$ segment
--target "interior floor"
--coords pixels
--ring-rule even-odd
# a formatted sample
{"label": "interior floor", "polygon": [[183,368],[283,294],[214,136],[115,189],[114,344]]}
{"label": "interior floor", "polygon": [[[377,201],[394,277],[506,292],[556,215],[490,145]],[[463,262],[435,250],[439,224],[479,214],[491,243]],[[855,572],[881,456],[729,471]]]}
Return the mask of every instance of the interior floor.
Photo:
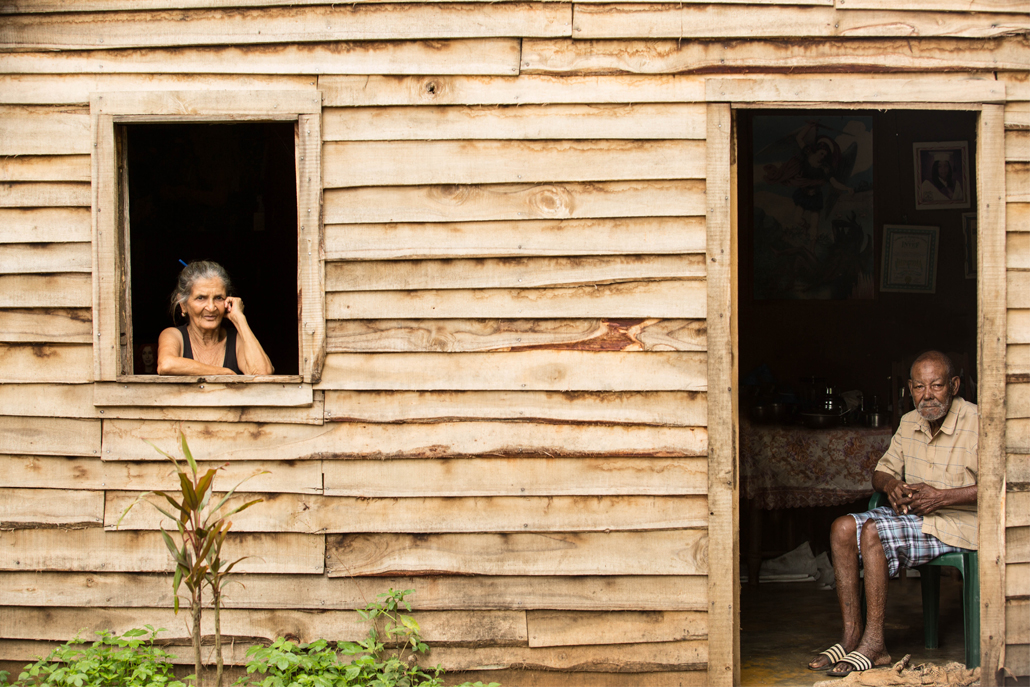
{"label": "interior floor", "polygon": [[[807,665],[818,653],[840,640],[841,624],[836,592],[817,589],[816,582],[799,583],[762,583],[757,590],[744,584],[741,591],[741,681],[744,686],[810,686],[819,681],[829,679],[825,673],[807,670]],[[892,580],[889,587],[885,629],[887,646],[894,661],[900,660],[906,654],[911,654],[910,665],[931,662],[940,665],[951,661],[964,662],[964,646],[960,579],[951,579],[945,572],[941,580],[939,649],[924,649],[920,583],[918,578]]]}

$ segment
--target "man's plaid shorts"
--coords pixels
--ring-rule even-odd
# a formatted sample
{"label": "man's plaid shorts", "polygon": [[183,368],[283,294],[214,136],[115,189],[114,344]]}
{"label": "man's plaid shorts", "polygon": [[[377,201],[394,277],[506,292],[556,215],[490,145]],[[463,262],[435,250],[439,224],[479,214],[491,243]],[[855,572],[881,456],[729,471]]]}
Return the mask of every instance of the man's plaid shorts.
{"label": "man's plaid shorts", "polygon": [[851,514],[856,522],[856,534],[858,541],[859,558],[861,562],[861,534],[864,523],[873,518],[889,565],[889,577],[896,577],[901,568],[911,568],[924,564],[945,553],[952,552],[964,552],[968,550],[946,544],[933,536],[922,532],[923,517],[915,515],[895,513],[891,506],[882,506],[869,511]]}

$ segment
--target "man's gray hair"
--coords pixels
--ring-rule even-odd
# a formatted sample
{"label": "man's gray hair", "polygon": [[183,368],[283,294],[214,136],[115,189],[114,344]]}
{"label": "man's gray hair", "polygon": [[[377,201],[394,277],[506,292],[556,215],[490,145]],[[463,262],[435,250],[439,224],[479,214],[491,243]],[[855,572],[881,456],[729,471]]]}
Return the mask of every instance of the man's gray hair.
{"label": "man's gray hair", "polygon": [[175,290],[171,293],[170,304],[170,312],[174,320],[179,306],[187,300],[192,292],[193,288],[198,281],[211,278],[219,278],[223,283],[227,295],[231,295],[233,291],[233,284],[226,270],[218,263],[211,261],[194,261],[180,271]]}
{"label": "man's gray hair", "polygon": [[950,380],[959,374],[953,362],[949,356],[939,351],[931,350],[919,355],[913,362],[910,368],[910,380],[912,376],[912,372],[918,364],[928,361],[932,361],[942,364],[946,370],[946,379]]}

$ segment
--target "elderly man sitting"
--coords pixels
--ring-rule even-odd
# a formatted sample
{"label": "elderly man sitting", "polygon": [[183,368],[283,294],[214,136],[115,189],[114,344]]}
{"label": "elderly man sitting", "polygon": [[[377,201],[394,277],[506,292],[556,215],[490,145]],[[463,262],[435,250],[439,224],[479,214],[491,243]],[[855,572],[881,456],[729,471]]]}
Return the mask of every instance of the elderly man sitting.
{"label": "elderly man sitting", "polygon": [[[887,494],[890,505],[836,519],[831,528],[831,546],[843,626],[842,641],[823,652],[808,665],[811,670],[826,670],[834,677],[891,663],[884,639],[884,620],[888,579],[897,575],[900,569],[918,566],[948,552],[977,549],[978,407],[957,396],[960,381],[948,356],[934,350],[919,356],[911,366],[909,385],[916,408],[904,416],[887,452],[878,462],[872,478],[873,489]],[[860,606],[860,595],[863,583],[867,601],[867,619],[864,629]],[[859,566],[864,568],[864,582],[859,575]]]}

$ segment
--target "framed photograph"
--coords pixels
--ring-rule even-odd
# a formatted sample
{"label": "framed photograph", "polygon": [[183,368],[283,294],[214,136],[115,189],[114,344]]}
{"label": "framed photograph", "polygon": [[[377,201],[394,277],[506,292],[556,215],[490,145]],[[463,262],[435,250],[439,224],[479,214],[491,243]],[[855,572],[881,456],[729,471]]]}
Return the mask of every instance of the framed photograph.
{"label": "framed photograph", "polygon": [[962,223],[965,251],[964,271],[967,279],[976,279],[977,257],[977,217],[976,213],[963,213],[962,218]]}
{"label": "framed photograph", "polygon": [[962,209],[971,207],[970,190],[968,141],[952,141],[950,142],[918,142],[913,144],[915,177],[916,203],[916,210],[947,209]]}
{"label": "framed photograph", "polygon": [[884,225],[883,254],[881,282],[880,290],[884,292],[897,292],[934,294],[935,289],[938,249],[939,227]]}
{"label": "framed photograph", "polygon": [[871,116],[849,115],[762,115],[753,117],[753,285],[754,300],[839,300],[875,298],[873,210],[873,120]]}

